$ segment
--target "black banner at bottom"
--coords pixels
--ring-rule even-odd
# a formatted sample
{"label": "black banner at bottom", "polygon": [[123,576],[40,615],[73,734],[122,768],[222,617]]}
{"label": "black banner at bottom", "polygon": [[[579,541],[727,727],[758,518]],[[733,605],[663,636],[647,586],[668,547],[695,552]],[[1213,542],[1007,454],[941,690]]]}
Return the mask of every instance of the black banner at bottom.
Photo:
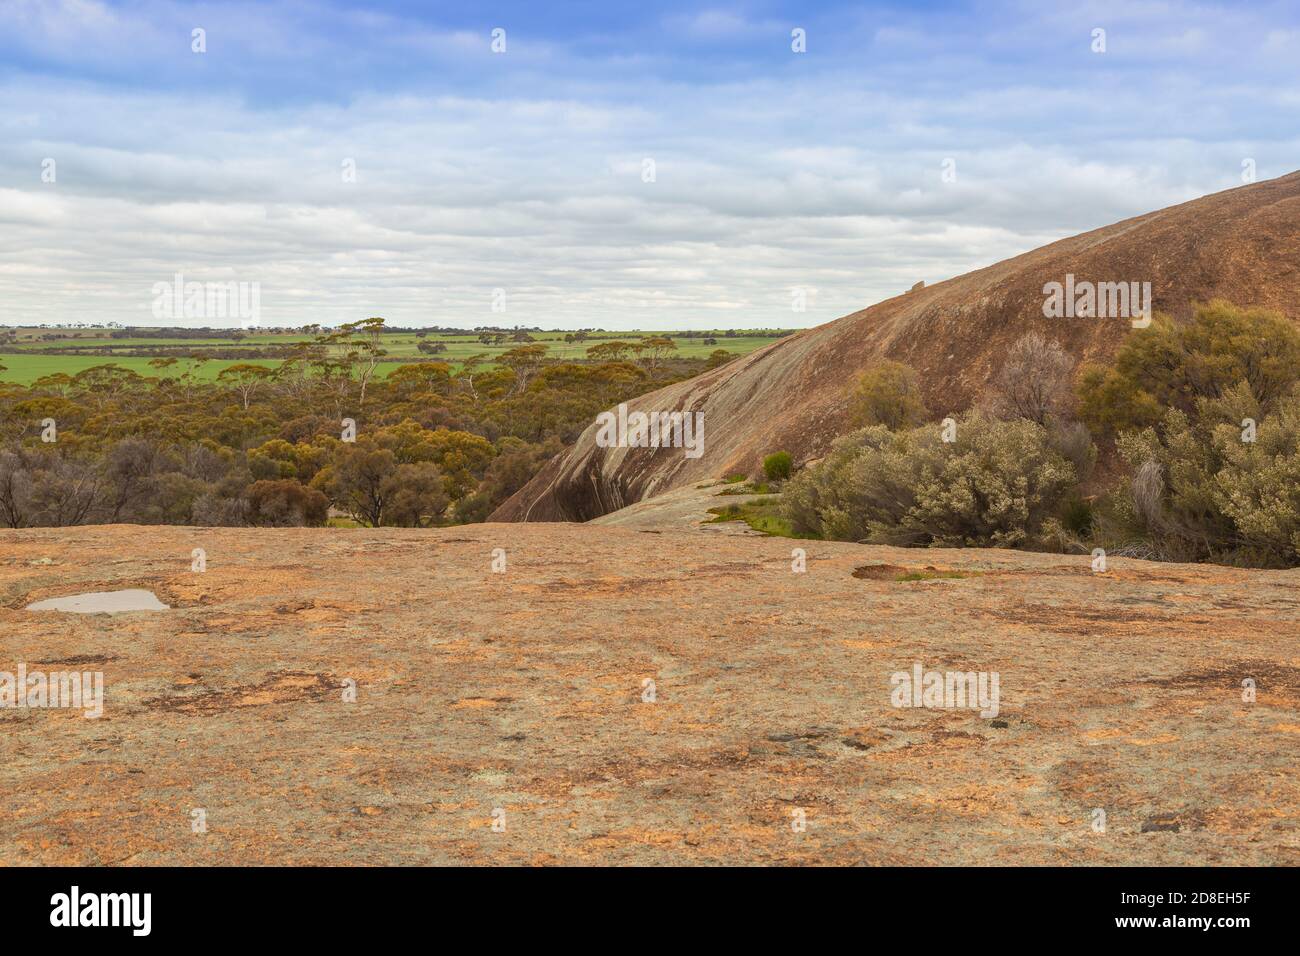
{"label": "black banner at bottom", "polygon": [[1062,868],[1006,869],[733,869],[685,870],[264,868],[260,869],[30,869],[0,870],[0,913],[11,940],[47,934],[137,942],[150,940],[218,943],[226,940],[363,941],[376,931],[488,922],[494,935],[508,935],[512,926],[533,937],[581,930],[587,921],[627,920],[628,927],[645,929],[689,918],[704,939],[714,933],[733,940],[739,923],[764,932],[770,921],[791,918],[841,933],[848,926],[875,941],[935,934],[952,943],[969,927],[968,943],[997,932],[1044,931],[1070,941],[1099,938],[1189,941],[1193,936],[1227,945],[1285,932],[1295,915],[1284,912],[1294,892],[1294,871],[1288,869]]}

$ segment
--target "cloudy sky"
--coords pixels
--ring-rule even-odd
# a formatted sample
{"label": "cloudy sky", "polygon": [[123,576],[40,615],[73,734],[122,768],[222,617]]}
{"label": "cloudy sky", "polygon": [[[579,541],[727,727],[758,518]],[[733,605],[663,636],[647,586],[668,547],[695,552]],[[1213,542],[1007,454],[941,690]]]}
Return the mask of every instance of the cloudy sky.
{"label": "cloudy sky", "polygon": [[[919,280],[935,282],[1088,228],[1242,183],[1245,159],[1261,180],[1300,168],[1300,14],[1294,1],[1255,4],[1155,2],[657,3],[211,3],[0,0],[0,323],[116,322],[153,325],[153,285],[181,272],[189,281],[260,283],[263,325],[331,324],[382,314],[392,323],[665,329],[815,325],[903,291]],[[807,311],[793,311],[794,290],[805,290]],[[493,52],[493,31],[504,30],[504,52]],[[806,52],[794,52],[793,30],[806,36]],[[201,28],[207,52],[193,52]]]}

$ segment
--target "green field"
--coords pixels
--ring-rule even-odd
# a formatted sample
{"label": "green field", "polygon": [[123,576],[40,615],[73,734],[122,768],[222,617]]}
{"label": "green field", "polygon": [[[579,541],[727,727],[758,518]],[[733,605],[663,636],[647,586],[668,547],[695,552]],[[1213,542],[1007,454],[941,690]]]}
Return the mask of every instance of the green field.
{"label": "green field", "polygon": [[[26,385],[43,376],[61,372],[71,375],[95,366],[112,363],[146,376],[158,374],[148,365],[152,358],[177,356],[176,347],[195,348],[248,349],[306,341],[309,337],[298,333],[251,334],[237,343],[227,338],[191,339],[148,337],[111,338],[103,329],[58,330],[18,328],[18,341],[6,344],[0,354],[0,380]],[[589,346],[611,340],[634,341],[646,336],[671,335],[677,347],[676,355],[685,358],[705,358],[716,349],[744,355],[776,340],[775,335],[735,332],[730,338],[723,332],[697,332],[692,339],[676,333],[630,331],[597,333],[585,342],[565,343],[564,332],[531,332],[535,342],[548,346],[548,359],[584,359]],[[429,333],[421,339],[412,332],[395,331],[384,336],[383,347],[391,358],[429,358],[457,365],[474,354],[487,355],[487,361],[520,344],[484,345],[472,332],[461,335]],[[134,356],[103,353],[71,355],[47,353],[48,349],[82,346],[111,346],[115,349],[170,347],[153,355]],[[198,365],[198,378],[212,381],[225,367],[242,362],[274,366],[276,359],[212,359]],[[420,341],[445,343],[447,351],[429,357],[416,349]],[[169,367],[168,376],[178,375],[197,363],[178,357],[176,365]],[[43,342],[38,336],[55,332],[76,337]],[[385,361],[379,368],[381,378],[401,363]],[[704,344],[704,337],[716,338],[716,344]]]}
{"label": "green field", "polygon": [[[72,375],[91,367],[112,363],[145,376],[157,375],[156,371],[148,365],[150,357],[119,357],[24,354],[0,354],[0,365],[8,367],[0,375],[0,382],[10,382],[27,385],[44,376],[61,372]],[[205,380],[214,380],[221,370],[236,362],[212,360],[204,364],[199,377]],[[177,364],[169,369],[168,375],[178,375],[195,364],[184,360],[178,360]],[[276,365],[274,360],[250,360],[250,364]]]}

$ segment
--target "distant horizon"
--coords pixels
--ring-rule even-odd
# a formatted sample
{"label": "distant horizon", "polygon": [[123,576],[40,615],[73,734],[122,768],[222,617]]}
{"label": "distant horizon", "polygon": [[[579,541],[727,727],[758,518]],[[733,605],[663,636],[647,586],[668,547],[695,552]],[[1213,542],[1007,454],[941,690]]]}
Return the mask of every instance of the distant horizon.
{"label": "distant horizon", "polygon": [[[434,331],[470,333],[488,331],[558,332],[562,333],[585,332],[626,334],[644,332],[658,335],[689,334],[707,335],[711,333],[744,332],[767,333],[804,331],[814,326],[763,327],[759,326],[661,329],[611,329],[599,327],[559,327],[551,328],[529,325],[487,324],[470,328],[459,326],[431,325],[396,325],[385,322],[385,329],[392,331]],[[147,329],[168,330],[257,333],[298,332],[313,326],[332,329],[349,323],[308,323],[290,326],[262,326],[252,327],[201,325],[188,326],[171,324],[155,325],[142,325],[115,323],[26,323],[14,324],[0,321],[0,329],[77,329],[84,330]]]}

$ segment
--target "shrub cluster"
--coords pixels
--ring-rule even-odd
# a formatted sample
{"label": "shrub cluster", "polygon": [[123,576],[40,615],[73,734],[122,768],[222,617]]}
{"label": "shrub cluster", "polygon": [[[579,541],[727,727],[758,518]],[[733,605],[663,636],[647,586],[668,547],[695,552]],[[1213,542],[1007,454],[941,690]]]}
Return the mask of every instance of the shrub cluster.
{"label": "shrub cluster", "polygon": [[1129,467],[1128,494],[1117,499],[1118,517],[1143,533],[1162,557],[1177,560],[1204,560],[1252,566],[1283,567],[1300,565],[1300,390],[1294,390],[1265,413],[1244,381],[1218,399],[1200,399],[1193,414],[1172,408],[1156,426],[1121,433],[1117,447]]}
{"label": "shrub cluster", "polygon": [[785,489],[786,513],[796,531],[834,539],[900,545],[1017,547],[1035,543],[1043,537],[1045,520],[1056,515],[1076,481],[1076,468],[1053,446],[1047,428],[1029,420],[1002,422],[976,412],[957,420],[953,441],[946,441],[939,426],[923,426],[895,432],[877,424],[841,439],[823,463],[796,476]]}
{"label": "shrub cluster", "polygon": [[[939,424],[916,425],[922,410],[914,371],[886,362],[864,375],[851,396],[854,416],[871,425],[842,439],[818,467],[801,472],[785,486],[784,509],[795,531],[829,538],[908,545],[1104,548],[1113,553],[1182,561],[1206,560],[1255,566],[1300,566],[1300,333],[1279,313],[1216,301],[1200,306],[1186,323],[1158,315],[1150,327],[1132,332],[1109,365],[1086,365],[1076,377],[1062,348],[1037,334],[1026,335],[1011,348],[982,408],[959,419],[949,442]],[[1084,495],[1101,445],[1111,465],[1109,483]]]}

